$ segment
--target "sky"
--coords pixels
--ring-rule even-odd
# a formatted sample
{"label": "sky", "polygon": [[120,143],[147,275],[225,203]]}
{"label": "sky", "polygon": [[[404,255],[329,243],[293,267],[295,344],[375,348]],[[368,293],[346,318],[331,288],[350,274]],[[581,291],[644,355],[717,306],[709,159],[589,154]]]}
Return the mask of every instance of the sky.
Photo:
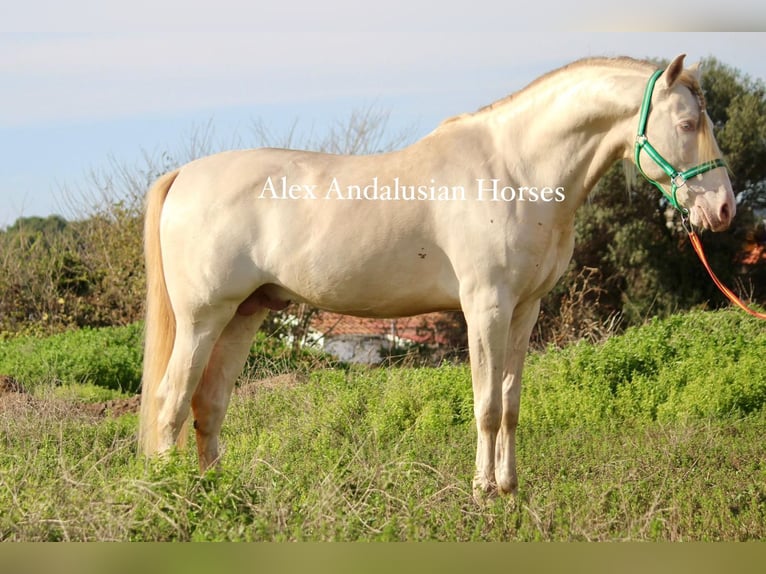
{"label": "sky", "polygon": [[[30,0],[0,10],[0,228],[11,224],[17,217],[58,213],[72,218],[66,196],[93,183],[89,173],[142,164],[143,158],[182,148],[201,130],[210,135],[214,149],[255,145],[253,123],[260,122],[276,134],[286,134],[292,125],[318,135],[356,110],[374,108],[389,114],[388,130],[410,132],[412,140],[426,135],[445,117],[476,109],[521,88],[544,73],[581,57],[622,55],[668,59],[685,52],[689,63],[711,55],[753,77],[766,81],[766,33],[734,31],[766,26],[766,8],[747,0],[738,12],[712,7],[700,21],[692,3],[673,4],[686,19],[674,18],[662,3],[651,0],[641,4],[647,13],[589,12],[599,17],[583,16],[582,2],[551,8],[539,2],[519,13],[508,1],[478,0],[463,4],[393,0],[371,3],[347,0],[261,2],[236,0],[157,0],[114,3],[88,0]],[[728,32],[630,32],[631,27],[660,22],[732,30]]]}

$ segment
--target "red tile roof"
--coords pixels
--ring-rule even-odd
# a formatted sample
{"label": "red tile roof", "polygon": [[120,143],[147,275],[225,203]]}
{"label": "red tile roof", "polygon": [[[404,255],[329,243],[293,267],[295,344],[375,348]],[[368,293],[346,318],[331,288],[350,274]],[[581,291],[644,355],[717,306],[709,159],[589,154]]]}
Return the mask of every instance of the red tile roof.
{"label": "red tile roof", "polygon": [[320,312],[312,319],[311,328],[327,336],[353,335],[372,336],[392,336],[417,343],[433,345],[446,343],[446,339],[439,324],[451,319],[449,315],[442,313],[433,313],[409,317],[393,319],[373,319],[348,316],[325,312]]}
{"label": "red tile roof", "polygon": [[755,265],[761,262],[766,262],[766,245],[755,243],[748,243],[742,252],[742,255],[740,260],[743,265]]}

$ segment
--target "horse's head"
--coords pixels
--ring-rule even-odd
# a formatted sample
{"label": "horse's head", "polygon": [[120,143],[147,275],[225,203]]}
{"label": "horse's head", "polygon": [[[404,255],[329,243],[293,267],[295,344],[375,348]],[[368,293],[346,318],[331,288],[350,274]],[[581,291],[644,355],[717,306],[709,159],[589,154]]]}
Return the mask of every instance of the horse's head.
{"label": "horse's head", "polygon": [[661,189],[675,207],[682,211],[688,211],[691,224],[720,232],[728,228],[736,212],[736,205],[730,181],[712,130],[712,123],[707,114],[699,82],[699,71],[697,66],[687,69],[683,68],[684,55],[680,55],[655,79],[650,80],[640,121],[634,159],[641,172]]}

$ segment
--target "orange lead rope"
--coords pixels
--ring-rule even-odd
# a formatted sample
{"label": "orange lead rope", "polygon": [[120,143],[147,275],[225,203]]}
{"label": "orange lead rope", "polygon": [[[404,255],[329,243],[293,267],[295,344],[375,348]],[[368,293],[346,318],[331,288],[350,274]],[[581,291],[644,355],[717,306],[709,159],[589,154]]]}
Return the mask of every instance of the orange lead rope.
{"label": "orange lead rope", "polygon": [[688,231],[691,243],[695,251],[714,282],[724,295],[733,303],[749,314],[755,317],[766,320],[766,313],[758,312],[750,308],[735,294],[719,280],[712,270],[704,254],[701,242],[695,231],[691,230]]}

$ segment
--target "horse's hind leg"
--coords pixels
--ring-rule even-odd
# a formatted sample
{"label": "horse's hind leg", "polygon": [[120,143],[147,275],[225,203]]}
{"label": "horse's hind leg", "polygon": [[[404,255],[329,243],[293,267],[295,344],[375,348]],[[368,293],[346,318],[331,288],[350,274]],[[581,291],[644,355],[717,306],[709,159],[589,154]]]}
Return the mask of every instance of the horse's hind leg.
{"label": "horse's hind leg", "polygon": [[204,471],[218,461],[219,453],[218,440],[224,417],[235,382],[243,367],[248,355],[254,335],[268,312],[267,308],[248,309],[248,315],[237,314],[232,318],[217,340],[203,375],[202,380],[192,398],[192,405],[200,469]]}
{"label": "horse's hind leg", "polygon": [[158,430],[158,452],[168,451],[174,444],[183,442],[183,437],[179,442],[179,436],[189,415],[191,400],[209,360],[213,347],[228,319],[227,313],[219,309],[207,308],[204,315],[186,316],[176,316],[176,331],[173,347],[164,377],[159,386],[157,398],[161,404],[157,418]]}

